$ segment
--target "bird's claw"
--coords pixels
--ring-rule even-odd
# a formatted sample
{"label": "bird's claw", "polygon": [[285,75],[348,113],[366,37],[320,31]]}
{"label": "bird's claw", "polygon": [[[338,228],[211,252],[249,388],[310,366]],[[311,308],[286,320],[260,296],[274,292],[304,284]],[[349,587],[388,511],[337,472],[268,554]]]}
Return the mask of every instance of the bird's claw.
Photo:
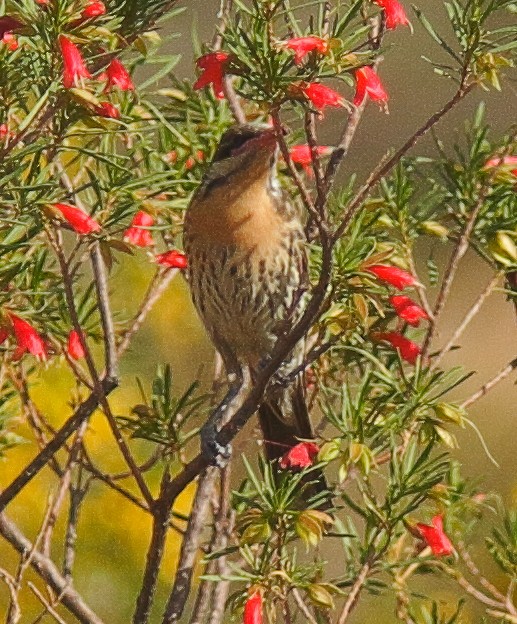
{"label": "bird's claw", "polygon": [[202,427],[200,432],[201,444],[201,450],[204,457],[208,460],[209,464],[223,469],[228,463],[232,454],[232,449],[231,444],[221,444],[218,440],[219,433],[215,427],[208,423]]}

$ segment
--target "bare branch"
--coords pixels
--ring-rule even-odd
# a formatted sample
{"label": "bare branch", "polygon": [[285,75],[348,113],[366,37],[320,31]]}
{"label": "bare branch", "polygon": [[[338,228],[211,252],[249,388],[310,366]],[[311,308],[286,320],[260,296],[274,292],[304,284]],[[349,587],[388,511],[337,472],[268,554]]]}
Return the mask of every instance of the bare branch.
{"label": "bare branch", "polygon": [[61,598],[62,604],[83,624],[104,624],[102,620],[95,614],[76,590],[70,587],[53,562],[39,551],[35,550],[33,545],[3,512],[0,516],[0,534],[21,554],[33,551],[30,565]]}
{"label": "bare branch", "polygon": [[468,398],[462,402],[461,407],[465,409],[483,397],[494,387],[501,381],[508,377],[517,367],[517,357],[505,367],[498,372],[492,379],[487,382],[477,391]]}
{"label": "bare branch", "polygon": [[174,624],[178,622],[184,610],[190,591],[194,566],[198,554],[201,537],[205,524],[205,520],[209,507],[210,497],[214,487],[217,474],[217,468],[211,465],[200,477],[198,486],[185,536],[182,543],[179,560],[175,575],[174,585],[166,605],[162,624]]}
{"label": "bare branch", "polygon": [[[57,432],[54,437],[45,447],[19,474],[0,494],[0,512],[4,510],[14,497],[38,474],[41,469],[45,467],[59,449],[64,445],[67,440],[82,423],[89,418],[94,411],[99,407],[99,397],[97,392],[93,392],[81,404],[74,413]],[[111,392],[117,387],[118,381],[112,378],[104,377],[100,381],[103,396],[107,396]]]}
{"label": "bare branch", "polygon": [[491,295],[504,274],[503,272],[497,272],[492,278],[474,303],[467,312],[463,319],[445,345],[440,350],[437,356],[433,360],[431,368],[433,369],[437,367],[443,358],[450,350],[461,336],[469,324],[479,311],[487,298]]}

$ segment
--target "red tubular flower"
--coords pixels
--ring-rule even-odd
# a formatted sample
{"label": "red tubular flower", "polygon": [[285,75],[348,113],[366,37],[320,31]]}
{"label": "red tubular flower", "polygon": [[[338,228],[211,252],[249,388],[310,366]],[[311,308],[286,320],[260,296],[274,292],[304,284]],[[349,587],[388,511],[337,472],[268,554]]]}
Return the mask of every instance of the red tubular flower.
{"label": "red tubular flower", "polygon": [[356,87],[356,91],[353,102],[357,106],[361,105],[367,96],[374,101],[385,103],[388,101],[388,96],[382,84],[378,75],[372,67],[368,66],[364,66],[355,71]]}
{"label": "red tubular flower", "polygon": [[320,83],[308,83],[303,85],[301,89],[305,96],[309,99],[316,109],[323,110],[325,106],[338,107],[343,107],[345,104],[345,99],[339,93],[328,87]]}
{"label": "red tubular flower", "polygon": [[345,105],[345,98],[336,91],[318,82],[310,82],[302,87],[302,91],[309,99],[314,106],[319,110],[323,110],[327,106],[332,106],[339,107]]}
{"label": "red tubular flower", "polygon": [[78,234],[84,235],[100,231],[101,227],[99,223],[92,218],[86,213],[77,207],[61,203],[51,205],[55,210],[59,211],[64,219]]}
{"label": "red tubular flower", "polygon": [[162,266],[169,268],[186,269],[188,265],[187,257],[182,253],[176,250],[170,250],[164,253],[156,255],[155,258],[156,262]]}
{"label": "red tubular flower", "polygon": [[243,619],[243,624],[262,624],[263,620],[263,616],[262,612],[263,608],[263,601],[261,593],[259,591],[255,591],[252,595],[247,598],[244,608]]}
{"label": "red tubular flower", "polygon": [[212,85],[215,96],[219,99],[224,99],[223,79],[225,71],[225,67],[230,56],[227,52],[220,51],[206,54],[197,59],[196,66],[203,71],[192,87],[197,90],[207,86]]}
{"label": "red tubular flower", "polygon": [[[311,149],[308,144],[299,144],[291,147],[290,152],[290,156],[292,161],[302,166],[307,174],[311,176],[313,175]],[[317,156],[327,156],[332,152],[333,148],[329,146],[316,146],[315,149]]]}
{"label": "red tubular flower", "polygon": [[19,48],[19,44],[17,38],[12,32],[5,32],[2,38],[2,42],[10,51],[14,51]]}
{"label": "red tubular flower", "polygon": [[393,29],[400,25],[404,25],[411,26],[403,7],[398,0],[374,0],[375,3],[384,9],[386,21],[386,29]]}
{"label": "red tubular flower", "polygon": [[318,445],[312,442],[301,442],[288,450],[282,457],[279,462],[279,464],[282,469],[293,468],[303,468],[312,466],[316,457],[319,452],[319,448]]}
{"label": "red tubular flower", "polygon": [[87,4],[83,10],[80,17],[84,20],[90,19],[104,15],[106,12],[106,8],[103,2],[99,1],[92,1]]}
{"label": "red tubular flower", "polygon": [[305,56],[310,52],[315,50],[321,54],[326,54],[329,48],[328,43],[326,40],[316,36],[308,36],[304,37],[300,37],[292,38],[284,42],[283,45],[287,48],[294,51],[295,55],[294,59],[296,64],[300,64]]}
{"label": "red tubular flower", "polygon": [[412,326],[417,327],[421,320],[428,320],[428,314],[415,302],[411,298],[404,295],[394,295],[390,297],[390,302],[395,310],[396,314],[402,319]]}
{"label": "red tubular flower", "polygon": [[107,118],[116,119],[120,119],[120,112],[112,103],[105,101],[99,103],[99,105],[94,107],[94,112],[98,115]]}
{"label": "red tubular flower", "polygon": [[35,328],[26,321],[11,312],[9,314],[12,324],[15,337],[18,346],[16,354],[17,359],[27,351],[39,358],[46,359],[47,355],[47,352],[45,343]]}
{"label": "red tubular flower", "polygon": [[134,90],[135,87],[130,75],[122,63],[117,59],[113,59],[108,66],[106,72],[108,83],[106,89],[108,89],[115,86],[122,90]]}
{"label": "red tubular flower", "polygon": [[154,241],[151,232],[142,228],[153,226],[154,224],[154,220],[152,216],[143,211],[139,211],[134,216],[132,220],[131,225],[124,233],[124,239],[125,241],[140,247],[145,247],[154,245]]}
{"label": "red tubular flower", "polygon": [[73,87],[80,78],[91,78],[91,75],[86,66],[79,50],[76,45],[69,40],[65,35],[59,35],[59,42],[63,58],[64,69],[63,78],[63,83],[66,89]]}
{"label": "red tubular flower", "polygon": [[398,349],[402,358],[410,364],[415,364],[416,361],[421,352],[419,345],[418,345],[401,334],[397,332],[388,332],[384,333],[378,333],[374,335],[377,340],[382,340],[390,343],[394,348]]}
{"label": "red tubular flower", "polygon": [[68,337],[67,346],[67,351],[71,358],[78,360],[84,357],[85,353],[78,332],[75,330],[71,330]]}
{"label": "red tubular flower", "polygon": [[513,169],[512,167],[517,165],[517,156],[506,156],[502,157],[495,157],[490,159],[485,163],[484,167],[485,169],[496,168],[500,168],[509,169],[513,175],[517,176],[517,168]]}
{"label": "red tubular flower", "polygon": [[366,268],[365,270],[375,275],[379,279],[393,286],[399,290],[402,290],[407,287],[417,285],[418,283],[415,277],[406,271],[397,267],[388,265],[373,265]]}
{"label": "red tubular flower", "polygon": [[433,517],[430,525],[419,523],[416,525],[423,539],[430,548],[435,556],[447,556],[453,554],[453,545],[443,529],[443,515],[440,514]]}
{"label": "red tubular flower", "polygon": [[35,0],[35,1],[38,5],[45,6],[50,4],[50,0]]}

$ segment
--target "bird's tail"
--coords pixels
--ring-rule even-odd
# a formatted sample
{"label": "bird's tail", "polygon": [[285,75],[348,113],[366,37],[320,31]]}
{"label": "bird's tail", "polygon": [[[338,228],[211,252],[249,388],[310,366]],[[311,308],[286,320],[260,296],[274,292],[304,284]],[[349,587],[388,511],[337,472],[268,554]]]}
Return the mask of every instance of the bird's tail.
{"label": "bird's tail", "polygon": [[262,431],[266,456],[270,460],[278,459],[292,447],[299,443],[300,439],[309,440],[315,438],[305,399],[305,395],[302,385],[301,380],[297,380],[293,385],[286,389],[281,395],[268,397],[259,408],[259,420]]}
{"label": "bird's tail", "polygon": [[[314,440],[314,433],[308,412],[302,380],[299,379],[280,396],[268,396],[258,409],[260,426],[262,430],[266,457],[269,461],[277,460],[285,454],[289,449],[297,444],[302,440]],[[328,492],[327,484],[322,473],[308,475],[308,480],[317,480],[309,488],[304,498],[313,496],[324,491]],[[324,505],[328,507],[328,502]]]}

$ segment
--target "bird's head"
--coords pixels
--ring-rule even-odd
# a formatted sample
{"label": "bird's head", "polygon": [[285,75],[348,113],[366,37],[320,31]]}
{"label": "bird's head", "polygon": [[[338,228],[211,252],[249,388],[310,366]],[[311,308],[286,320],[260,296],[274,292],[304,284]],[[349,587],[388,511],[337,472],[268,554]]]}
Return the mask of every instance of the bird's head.
{"label": "bird's head", "polygon": [[244,178],[250,181],[263,177],[268,177],[275,172],[278,149],[275,130],[269,126],[261,125],[242,124],[230,127],[223,135],[221,139],[205,177],[205,183],[210,184],[237,178]]}

